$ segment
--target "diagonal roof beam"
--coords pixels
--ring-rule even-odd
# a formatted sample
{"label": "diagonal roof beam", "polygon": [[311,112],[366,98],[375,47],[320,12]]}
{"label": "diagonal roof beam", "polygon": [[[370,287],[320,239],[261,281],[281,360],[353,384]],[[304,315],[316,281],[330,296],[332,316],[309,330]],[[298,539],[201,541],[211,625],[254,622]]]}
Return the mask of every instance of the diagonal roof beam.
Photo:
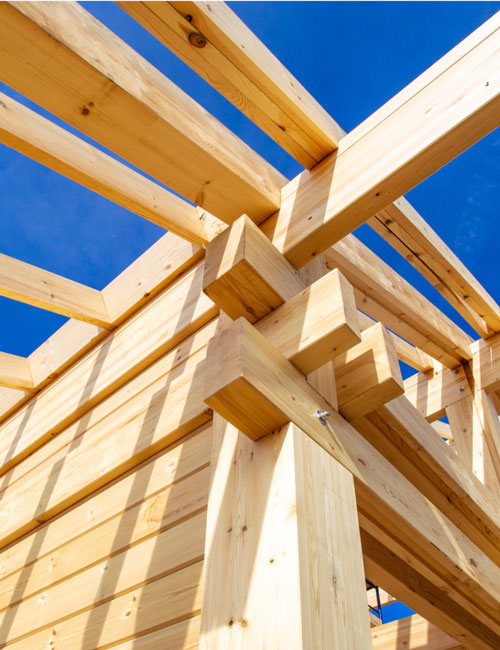
{"label": "diagonal roof beam", "polygon": [[151,221],[198,245],[205,244],[208,238],[195,207],[89,144],[2,93],[0,93],[0,142],[86,187]]}
{"label": "diagonal roof beam", "polygon": [[500,11],[483,26],[478,44],[473,38],[470,48],[458,47],[455,55],[449,55],[445,69],[437,68],[435,74],[426,74],[426,84],[405,95],[405,101],[397,104],[394,109],[380,108],[381,119],[368,118],[369,126],[363,123],[340,142],[339,148],[312,171],[305,171],[284,188],[280,210],[263,225],[275,244],[297,268],[302,266],[416,185],[494,129],[500,124]]}
{"label": "diagonal roof beam", "polygon": [[281,186],[287,181],[284,177],[138,54],[75,2],[14,2],[0,4],[0,79],[23,94],[190,200],[230,223],[244,212],[259,223],[279,207]]}
{"label": "diagonal roof beam", "polygon": [[344,133],[332,118],[224,2],[155,2],[117,2],[122,8],[191,67],[305,167],[309,169],[337,148],[338,142]]}

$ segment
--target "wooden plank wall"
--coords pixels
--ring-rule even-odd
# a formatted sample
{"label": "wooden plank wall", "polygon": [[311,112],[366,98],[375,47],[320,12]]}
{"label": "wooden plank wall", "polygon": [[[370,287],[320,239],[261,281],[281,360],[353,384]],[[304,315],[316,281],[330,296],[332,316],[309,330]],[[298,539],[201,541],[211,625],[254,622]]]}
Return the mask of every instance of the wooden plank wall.
{"label": "wooden plank wall", "polygon": [[[187,272],[60,376],[4,423],[0,438],[8,447],[0,473],[0,646],[10,650],[126,648],[198,648],[201,601],[201,589],[212,437],[211,414],[202,402],[199,386],[203,368],[204,349],[216,323],[200,321],[195,307],[185,297],[193,272]],[[171,326],[164,329],[157,324],[154,335],[144,338],[148,321],[165,302],[170,306]],[[131,331],[130,326],[141,329],[143,348],[130,339],[121,365],[112,348]],[[15,452],[24,434],[30,442],[29,455]],[[214,318],[207,298],[202,309]],[[184,294],[184,301],[174,301],[179,290]],[[72,384],[76,400],[65,390]],[[109,387],[103,391],[97,389],[103,380]],[[204,299],[198,288],[194,302]]]}

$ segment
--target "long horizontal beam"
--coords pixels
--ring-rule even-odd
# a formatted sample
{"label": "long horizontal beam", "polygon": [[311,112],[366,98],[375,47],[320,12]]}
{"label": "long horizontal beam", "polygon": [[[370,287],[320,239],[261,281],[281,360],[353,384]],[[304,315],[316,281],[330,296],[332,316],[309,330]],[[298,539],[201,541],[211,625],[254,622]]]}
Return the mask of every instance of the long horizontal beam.
{"label": "long horizontal beam", "polygon": [[343,132],[328,114],[238,17],[222,2],[117,2],[121,7],[192,68],[303,165],[309,169],[336,149]]}
{"label": "long horizontal beam", "polygon": [[195,207],[106,154],[2,93],[0,93],[0,142],[124,207],[198,245],[205,243],[208,238]]}
{"label": "long horizontal beam", "polygon": [[11,388],[18,390],[31,391],[34,389],[33,379],[30,371],[29,362],[27,358],[3,352],[0,352],[0,386]]}
{"label": "long horizontal beam", "polygon": [[100,291],[2,254],[0,254],[0,295],[67,316],[106,328],[110,328],[110,321],[102,295]]}
{"label": "long horizontal beam", "polygon": [[444,68],[438,66],[425,73],[425,82],[404,95],[404,99],[382,109],[341,140],[337,150],[310,172],[306,170],[283,189],[281,209],[268,220],[264,228],[275,244],[296,267],[302,266],[447,163],[498,126],[500,122],[500,14],[495,14],[479,31],[479,37],[472,36],[467,48],[459,46],[449,54]]}
{"label": "long horizontal beam", "polygon": [[0,4],[0,35],[1,39],[0,76],[1,80],[190,200],[229,223],[245,212],[254,220],[261,221],[279,207],[281,187],[286,179],[125,43],[75,2],[55,3],[12,2]]}

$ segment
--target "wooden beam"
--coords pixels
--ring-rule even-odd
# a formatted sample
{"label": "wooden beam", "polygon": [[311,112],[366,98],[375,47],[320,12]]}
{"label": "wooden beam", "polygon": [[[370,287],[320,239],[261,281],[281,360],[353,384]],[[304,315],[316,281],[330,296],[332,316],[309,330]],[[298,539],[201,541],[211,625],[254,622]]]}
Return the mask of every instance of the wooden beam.
{"label": "wooden beam", "polygon": [[279,208],[280,188],[286,180],[260,157],[120,39],[75,2],[53,5],[12,2],[0,6],[2,51],[0,66],[1,80],[196,204],[200,205],[229,223],[245,212],[258,222]]}
{"label": "wooden beam", "polygon": [[34,387],[28,359],[24,357],[3,352],[0,352],[0,386],[12,388],[18,390],[33,391]]}
{"label": "wooden beam", "polygon": [[466,650],[464,646],[440,630],[437,626],[433,625],[419,615],[415,615],[380,625],[372,630],[373,650],[425,650],[459,650]]}
{"label": "wooden beam", "polygon": [[[91,349],[80,361],[65,372],[30,403],[20,409],[0,426],[0,475],[42,445],[80,416],[180,343],[217,315],[218,309],[202,292],[202,267],[192,269],[150,302],[140,311]],[[27,428],[25,418],[30,420]],[[178,356],[185,354],[181,349]],[[204,337],[203,330],[199,336]],[[19,436],[20,429],[24,435]]]}
{"label": "wooden beam", "polygon": [[[434,368],[434,362],[432,358],[417,347],[409,343],[393,332],[389,332],[396,349],[396,352],[399,360],[421,372],[425,372]],[[374,325],[377,321],[366,314],[358,310],[358,317],[361,331],[363,331]]]}
{"label": "wooden beam", "polygon": [[[397,602],[397,598],[391,595],[383,589],[378,588],[381,607],[392,603]],[[367,592],[367,599],[369,607],[375,608],[379,607],[378,606],[375,590],[370,588]]]}
{"label": "wooden beam", "polygon": [[[447,366],[456,367],[462,359],[471,359],[470,345],[473,340],[403,278],[354,236],[350,234],[326,252],[326,257],[329,268],[337,267],[355,287],[397,316],[401,320],[407,323],[421,335],[417,340],[410,333],[399,329],[392,323],[384,323],[388,327]],[[373,314],[361,303],[357,302],[357,306],[378,320],[383,321],[377,314]]]}
{"label": "wooden beam", "polygon": [[411,405],[404,397],[398,397],[355,423],[357,430],[381,453],[424,495],[496,563],[500,563],[500,521],[495,497],[476,478],[463,460],[438,437],[431,426]]}
{"label": "wooden beam", "polygon": [[[447,590],[441,581],[441,587],[436,587],[435,581],[439,584],[439,580],[425,565],[421,558],[417,558],[403,552],[403,548],[391,542],[394,549],[377,539],[377,535],[384,537],[383,533],[360,512],[361,536],[364,556],[365,570],[368,576],[394,593],[410,607],[417,611],[429,621],[458,642],[458,646],[476,650],[490,650],[497,645],[496,634],[476,618],[473,605],[465,603],[452,603]],[[403,644],[404,650],[412,646]],[[418,650],[427,649],[427,644]],[[373,648],[377,648],[375,640]]]}
{"label": "wooden beam", "polygon": [[446,415],[446,409],[455,403],[471,395],[469,384],[463,367],[458,367],[453,370],[436,364],[435,372],[416,373],[404,380],[405,397],[430,423]]}
{"label": "wooden beam", "polygon": [[335,149],[344,132],[337,124],[280,62],[232,11],[224,2],[117,2],[120,6],[215,88],[305,167],[309,169]]}
{"label": "wooden beam", "polygon": [[[404,535],[405,543],[426,557],[426,561],[433,564],[442,576],[447,575],[451,597],[462,598],[473,603],[479,610],[474,616],[482,617],[492,629],[497,625],[497,614],[500,601],[500,569],[442,514],[325,401],[306,381],[302,374],[243,318],[221,331],[219,341],[216,337],[209,346],[206,385],[207,403],[247,435],[256,440],[291,420],[354,474],[358,503],[361,498],[373,517],[379,518],[399,536]],[[318,412],[330,412],[330,416],[320,419]]]}
{"label": "wooden beam", "polygon": [[339,406],[339,411],[348,421],[354,421],[402,394],[404,389],[395,347],[389,333],[379,322],[362,332],[362,341],[337,358],[334,364]]}
{"label": "wooden beam", "polygon": [[335,270],[322,277],[278,308],[258,321],[257,328],[274,345],[298,368],[305,374],[309,374],[354,346],[360,341],[359,327],[353,292],[351,287],[339,271]]}
{"label": "wooden beam", "polygon": [[[447,407],[446,412],[450,425],[457,453],[463,462],[478,479],[482,483],[487,487],[488,491],[498,499],[500,498],[499,480],[497,470],[500,460],[493,446],[493,455],[487,441],[492,433],[488,430],[489,424],[488,419],[482,409],[482,400],[475,400],[472,396],[468,396]],[[498,424],[497,430],[494,434],[498,435]]]}
{"label": "wooden beam", "polygon": [[303,290],[305,286],[299,277],[298,273],[275,248],[246,214],[242,216],[210,242],[207,248],[204,268],[203,291],[229,316],[234,319],[243,316],[251,322],[256,321]]}
{"label": "wooden beam", "polygon": [[111,325],[101,292],[58,275],[0,253],[0,295],[51,311],[109,329]]}
{"label": "wooden beam", "polygon": [[109,199],[125,208],[198,245],[204,244],[208,238],[195,208],[175,195],[106,154],[2,93],[0,93],[0,142]]}
{"label": "wooden beam", "polygon": [[293,424],[254,443],[215,413],[211,485],[208,505],[205,568],[200,650],[255,648],[287,648],[300,650],[313,647],[371,648],[360,541],[353,484],[348,472]]}
{"label": "wooden beam", "polygon": [[[363,123],[340,141],[338,150],[310,171],[306,171],[284,188],[280,210],[267,221],[265,229],[274,243],[297,268],[339,240],[497,127],[500,122],[500,92],[498,38],[500,15],[496,14],[480,29],[481,37],[464,52],[460,45],[448,57],[447,65],[435,73],[426,72],[426,83],[406,96],[405,101],[380,110],[369,120],[369,127]],[[412,126],[412,137],[400,139],[410,122]]]}
{"label": "wooden beam", "polygon": [[473,275],[403,196],[367,222],[409,262],[444,296],[480,336],[489,336],[493,333],[500,331],[500,308]]}
{"label": "wooden beam", "polygon": [[[167,233],[104,288],[102,294],[110,319],[115,327],[150,300],[178,276],[202,257],[202,250],[171,233]],[[34,385],[36,391],[40,390],[103,339],[107,333],[105,329],[80,321],[70,319],[28,357]],[[16,409],[31,397],[31,392],[0,388],[0,421],[4,420]]]}

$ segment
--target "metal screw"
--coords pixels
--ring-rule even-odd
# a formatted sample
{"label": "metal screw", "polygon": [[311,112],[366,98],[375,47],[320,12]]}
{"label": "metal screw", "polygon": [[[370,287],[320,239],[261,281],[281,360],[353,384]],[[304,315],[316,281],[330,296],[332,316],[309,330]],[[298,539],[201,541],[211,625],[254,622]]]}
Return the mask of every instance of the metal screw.
{"label": "metal screw", "polygon": [[317,411],[316,409],[316,416],[320,422],[322,424],[326,426],[327,422],[327,418],[331,416],[329,411],[322,411],[318,409]]}
{"label": "metal screw", "polygon": [[460,386],[458,389],[459,394],[460,393],[464,392],[465,389],[464,386]]}

